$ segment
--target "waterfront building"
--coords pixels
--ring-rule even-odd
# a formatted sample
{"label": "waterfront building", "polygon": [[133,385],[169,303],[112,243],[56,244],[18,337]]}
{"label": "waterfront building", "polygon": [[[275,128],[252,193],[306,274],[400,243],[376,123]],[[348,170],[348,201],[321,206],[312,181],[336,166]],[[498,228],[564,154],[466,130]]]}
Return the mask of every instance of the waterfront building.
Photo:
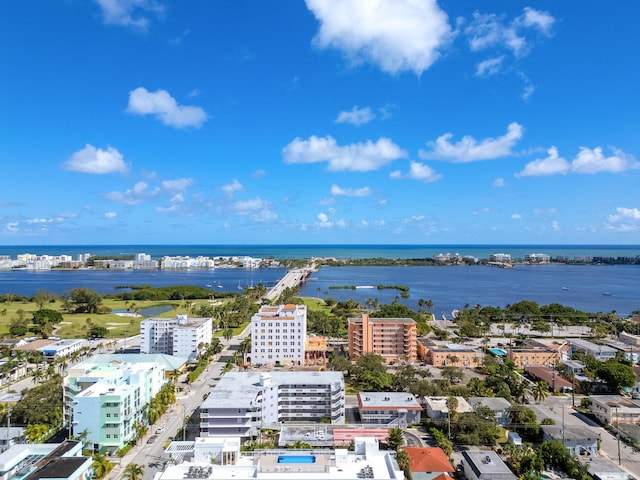
{"label": "waterfront building", "polygon": [[525,254],[524,259],[526,261],[530,263],[549,263],[551,259],[550,255],[541,253],[532,253],[530,254]]}
{"label": "waterfront building", "polygon": [[345,386],[342,372],[293,372],[276,371],[271,373],[248,372],[229,372],[224,375],[200,407],[200,436],[240,436],[244,440],[254,437],[262,425],[275,425],[284,422],[312,422],[329,421],[334,424],[344,424],[345,415]]}
{"label": "waterfront building", "polygon": [[90,456],[82,456],[82,442],[67,440],[59,444],[48,443],[44,444],[26,444],[14,445],[0,455],[0,480],[15,480],[19,479],[32,480],[88,480],[92,478],[92,466],[93,460]]}
{"label": "waterfront building", "polygon": [[462,454],[462,463],[464,475],[467,480],[516,480],[517,478],[509,468],[493,450],[468,449],[461,452]]}
{"label": "waterfront building", "polygon": [[164,256],[160,263],[160,269],[211,269],[215,268],[215,264],[214,260],[208,257],[199,256],[195,258],[187,256]]}
{"label": "waterfront building", "polygon": [[365,354],[372,353],[382,356],[388,362],[402,360],[409,362],[415,362],[417,357],[416,336],[417,330],[415,320],[408,318],[370,318],[368,314],[362,314],[361,318],[348,318],[348,342],[350,359],[356,360]]}
{"label": "waterfront building", "polygon": [[167,382],[164,362],[156,362],[153,355],[128,355],[123,361],[114,358],[104,362],[100,355],[86,360],[68,368],[67,375],[64,379],[65,404],[71,413],[71,422],[74,435],[78,435],[86,430],[88,434],[87,441],[95,451],[113,453],[123,446],[135,436],[134,426],[140,421],[144,421],[144,408]]}
{"label": "waterfront building", "polygon": [[262,306],[258,312],[251,318],[251,353],[246,363],[274,365],[303,365],[305,361],[305,355],[307,320],[307,309],[305,305],[288,304],[276,306]]}
{"label": "waterfront building", "polygon": [[412,394],[403,392],[361,392],[357,394],[358,400],[358,408],[362,423],[367,424],[373,424],[386,425],[405,428],[410,424],[415,424],[420,423],[422,408],[420,404]]}
{"label": "waterfront building", "polygon": [[503,263],[511,263],[512,259],[510,254],[502,253],[493,253],[495,254],[490,254],[489,259],[490,262]]}
{"label": "waterfront building", "polygon": [[152,318],[142,321],[140,325],[140,353],[160,353],[188,359],[190,361],[196,361],[197,355],[203,352],[211,342],[213,330],[212,318],[190,318],[185,314],[180,314],[174,319]]}
{"label": "waterfront building", "polygon": [[357,437],[354,442],[354,450],[350,452],[347,448],[314,450],[255,450],[251,452],[241,453],[239,439],[228,439],[196,438],[195,442],[176,442],[175,450],[171,444],[167,451],[175,458],[189,457],[191,461],[175,464],[171,463],[164,471],[157,474],[154,480],[179,480],[201,478],[213,480],[240,479],[263,479],[298,480],[302,478],[321,480],[349,480],[359,478],[373,478],[391,480],[404,480],[404,473],[398,466],[394,452],[380,450],[378,439],[367,437]]}
{"label": "waterfront building", "polygon": [[424,338],[417,339],[417,349],[418,357],[422,359],[426,364],[440,367],[447,366],[470,367],[475,367],[479,365],[479,355],[476,350],[456,344],[449,344],[439,345],[435,343],[430,339]]}

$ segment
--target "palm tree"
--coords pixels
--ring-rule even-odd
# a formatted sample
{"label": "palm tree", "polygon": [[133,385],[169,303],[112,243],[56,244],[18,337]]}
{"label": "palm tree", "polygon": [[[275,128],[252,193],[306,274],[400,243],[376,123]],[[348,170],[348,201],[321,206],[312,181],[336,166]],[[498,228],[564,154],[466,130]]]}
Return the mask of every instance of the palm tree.
{"label": "palm tree", "polygon": [[546,399],[549,395],[549,388],[547,383],[542,381],[537,381],[534,385],[532,389],[532,394],[534,399],[536,403]]}
{"label": "palm tree", "polygon": [[142,480],[144,472],[144,465],[140,465],[133,463],[129,463],[125,468],[123,478],[130,480]]}
{"label": "palm tree", "polygon": [[114,465],[105,455],[95,454],[94,453],[93,457],[92,467],[94,474],[95,478],[100,479],[104,478],[109,472],[113,469]]}

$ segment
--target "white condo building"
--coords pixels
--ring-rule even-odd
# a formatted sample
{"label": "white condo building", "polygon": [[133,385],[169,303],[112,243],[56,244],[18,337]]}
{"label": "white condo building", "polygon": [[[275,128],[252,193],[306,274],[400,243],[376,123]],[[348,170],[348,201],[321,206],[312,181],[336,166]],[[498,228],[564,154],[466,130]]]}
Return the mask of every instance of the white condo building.
{"label": "white condo building", "polygon": [[277,306],[264,306],[251,318],[251,353],[246,363],[261,364],[304,365],[307,323],[307,310],[305,305],[298,305],[288,304]]}
{"label": "white condo building", "polygon": [[194,361],[202,348],[198,347],[211,344],[213,329],[212,318],[190,318],[185,314],[179,314],[175,319],[169,319],[151,318],[141,322],[140,329],[140,343],[141,353],[159,353],[172,355]]}
{"label": "white condo building", "polygon": [[328,419],[334,424],[345,424],[345,386],[342,372],[286,372],[278,371],[269,373],[249,372],[230,372],[224,375],[200,408],[200,433],[202,437],[217,436],[237,436],[247,439],[255,436],[261,426],[277,424],[283,422],[319,422],[323,419]]}

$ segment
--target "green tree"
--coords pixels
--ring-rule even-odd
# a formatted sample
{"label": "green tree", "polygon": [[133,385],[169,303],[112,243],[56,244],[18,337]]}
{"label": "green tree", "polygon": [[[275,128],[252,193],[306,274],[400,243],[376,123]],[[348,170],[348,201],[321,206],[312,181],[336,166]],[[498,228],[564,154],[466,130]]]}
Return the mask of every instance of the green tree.
{"label": "green tree", "polygon": [[398,450],[404,443],[404,437],[403,432],[401,428],[396,427],[396,428],[389,429],[389,435],[387,440],[387,444],[390,450]]}
{"label": "green tree", "polygon": [[533,441],[536,441],[540,430],[535,413],[531,409],[526,407],[523,405],[514,405],[508,408],[508,413],[511,429],[517,432],[524,437]]}
{"label": "green tree", "polygon": [[69,292],[68,297],[71,303],[74,313],[89,313],[94,314],[99,313],[103,298],[100,294],[93,290],[85,288],[76,288]]}
{"label": "green tree", "polygon": [[616,362],[613,358],[602,363],[597,370],[597,376],[601,379],[606,382],[611,392],[618,392],[623,388],[630,388],[634,386],[636,381],[634,372],[631,366]]}
{"label": "green tree", "polygon": [[124,468],[123,478],[129,480],[142,480],[144,473],[144,469],[145,471],[144,465],[139,465],[134,463],[130,463]]}
{"label": "green tree", "polygon": [[29,322],[25,319],[15,318],[10,319],[9,332],[12,336],[20,337],[26,335],[29,330]]}
{"label": "green tree", "polygon": [[113,469],[114,465],[105,455],[95,454],[92,457],[93,461],[92,463],[92,467],[95,478],[100,479],[104,478],[109,472]]}
{"label": "green tree", "polygon": [[29,443],[35,443],[40,441],[44,435],[48,432],[50,428],[48,425],[40,424],[29,424],[26,428],[24,433],[26,438]]}
{"label": "green tree", "polygon": [[534,400],[538,403],[541,401],[546,399],[549,395],[549,391],[548,384],[543,381],[537,381],[534,385],[532,391],[533,396]]}
{"label": "green tree", "polygon": [[46,304],[51,302],[55,299],[55,295],[51,292],[46,290],[39,289],[32,297],[31,300],[37,305],[39,310],[42,310]]}

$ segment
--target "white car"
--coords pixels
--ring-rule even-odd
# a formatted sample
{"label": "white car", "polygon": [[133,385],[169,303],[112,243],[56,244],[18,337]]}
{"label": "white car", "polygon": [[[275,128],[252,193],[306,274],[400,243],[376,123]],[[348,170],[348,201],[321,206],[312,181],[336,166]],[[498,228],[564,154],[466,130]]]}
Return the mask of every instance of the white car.
{"label": "white car", "polygon": [[159,426],[156,430],[156,434],[160,434],[164,432],[166,428],[165,426]]}

